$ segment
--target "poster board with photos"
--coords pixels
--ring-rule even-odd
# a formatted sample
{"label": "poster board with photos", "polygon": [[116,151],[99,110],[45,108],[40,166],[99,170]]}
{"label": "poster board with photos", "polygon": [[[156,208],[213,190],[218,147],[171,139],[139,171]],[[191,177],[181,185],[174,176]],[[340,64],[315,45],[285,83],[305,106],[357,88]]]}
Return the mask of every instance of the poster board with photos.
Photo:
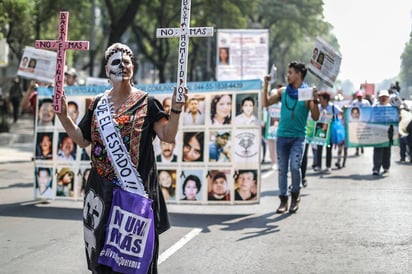
{"label": "poster board with photos", "polygon": [[361,146],[366,147],[382,147],[395,146],[399,145],[399,113],[398,108],[391,106],[379,106],[357,107],[351,107],[345,108],[344,112],[345,128],[346,134],[345,145],[348,147],[357,147]]}
{"label": "poster board with photos", "polygon": [[328,146],[330,145],[330,140],[331,130],[332,118],[333,118],[332,114],[325,113],[321,113],[319,119],[315,121],[309,116],[307,120],[306,135],[306,142],[308,143],[312,143],[317,145]]}
{"label": "poster board with photos", "polygon": [[[260,161],[261,129],[260,96],[261,80],[247,80],[243,81],[203,82],[188,83],[189,97],[180,117],[179,130],[174,144],[163,143],[156,137],[153,143],[160,183],[167,202],[177,204],[250,204],[259,203],[260,195]],[[39,87],[35,134],[35,181],[34,196],[39,199],[57,199],[80,200],[84,197],[83,191],[90,169],[90,147],[80,148],[68,137],[53,111],[51,98],[53,90]],[[78,123],[95,96],[109,88],[102,86],[65,87],[69,108],[74,120]],[[171,96],[174,85],[170,84],[138,85],[136,87],[147,92],[162,103],[166,103]],[[190,111],[198,115],[191,116]]]}
{"label": "poster board with photos", "polygon": [[277,130],[280,119],[281,103],[279,102],[280,103],[273,104],[268,107],[267,108],[266,114],[265,129],[265,138],[271,140],[276,140],[277,136]]}
{"label": "poster board with photos", "polygon": [[237,80],[260,79],[262,76],[267,74],[269,61],[269,29],[217,29],[216,58],[216,72],[215,76],[218,81]]}

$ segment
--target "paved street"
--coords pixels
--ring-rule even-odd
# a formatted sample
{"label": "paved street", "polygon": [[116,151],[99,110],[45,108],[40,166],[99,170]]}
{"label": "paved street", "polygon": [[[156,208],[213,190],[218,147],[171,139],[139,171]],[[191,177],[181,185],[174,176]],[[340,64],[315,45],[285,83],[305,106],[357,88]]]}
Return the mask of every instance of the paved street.
{"label": "paved street", "polygon": [[[350,156],[344,169],[334,170],[328,175],[315,174],[312,170],[308,170],[309,186],[302,190],[302,202],[298,213],[293,215],[286,214],[280,215],[273,213],[278,205],[276,172],[269,169],[269,165],[263,166],[260,204],[248,206],[210,206],[168,205],[173,228],[161,235],[160,273],[263,273],[412,273],[412,164],[398,164],[399,148],[392,148],[392,165],[390,174],[383,176],[373,176],[371,172],[372,162],[372,148],[366,148],[363,155],[354,158],[354,149],[349,149]],[[87,273],[83,248],[83,240],[81,202],[60,201],[56,200],[49,203],[33,202],[33,164],[30,160],[30,145],[5,145],[1,144],[0,149],[1,158],[6,152],[9,160],[0,162],[0,273],[60,273]]]}

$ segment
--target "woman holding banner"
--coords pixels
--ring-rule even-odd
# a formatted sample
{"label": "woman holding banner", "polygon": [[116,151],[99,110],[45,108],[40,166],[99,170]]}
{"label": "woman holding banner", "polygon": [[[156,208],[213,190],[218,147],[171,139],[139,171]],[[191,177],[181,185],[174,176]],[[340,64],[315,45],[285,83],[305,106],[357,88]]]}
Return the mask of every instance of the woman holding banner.
{"label": "woman holding banner", "polygon": [[[393,139],[393,127],[388,127],[388,137],[389,141],[388,145],[382,146],[377,146],[373,148],[373,164],[372,175],[379,175],[382,167],[384,174],[389,172],[391,159],[391,147]],[[377,107],[387,107],[391,106],[389,99],[389,94],[388,90],[380,90],[378,94],[378,101],[372,106]]]}
{"label": "woman holding banner", "polygon": [[[184,103],[175,102],[176,90],[173,95],[172,106],[170,115],[164,111],[160,102],[143,91],[135,88],[132,84],[135,61],[133,53],[129,47],[120,43],[114,43],[105,52],[105,64],[106,74],[113,86],[103,94],[97,96],[78,126],[68,115],[66,98],[63,97],[61,113],[57,115],[69,136],[81,147],[91,146],[91,154],[92,166],[85,190],[83,221],[88,268],[94,273],[134,272],[145,273],[157,273],[158,241],[159,234],[167,230],[170,226],[165,201],[159,186],[157,169],[152,141],[157,135],[161,141],[174,142],[178,126],[179,117]],[[143,228],[128,228],[122,220],[110,217],[113,213],[115,217],[126,215],[135,223],[144,224]],[[148,216],[139,216],[135,208],[149,211]],[[117,240],[111,242],[111,237],[106,237],[112,232],[116,232]],[[120,243],[127,238],[130,238],[132,246]],[[112,227],[112,219],[117,219],[118,228]],[[184,97],[188,97],[186,88]],[[134,211],[128,215],[129,209]],[[134,208],[123,209],[127,206]]]}

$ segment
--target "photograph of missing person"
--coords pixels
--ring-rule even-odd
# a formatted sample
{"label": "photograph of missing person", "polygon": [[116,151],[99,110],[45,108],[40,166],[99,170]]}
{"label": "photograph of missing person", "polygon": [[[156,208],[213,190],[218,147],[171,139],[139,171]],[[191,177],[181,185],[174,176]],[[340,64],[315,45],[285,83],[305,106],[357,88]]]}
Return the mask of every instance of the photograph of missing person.
{"label": "photograph of missing person", "polygon": [[232,94],[218,94],[220,95],[215,95],[212,99],[210,106],[210,121],[212,125],[218,125],[216,126],[231,124],[232,114]]}
{"label": "photograph of missing person", "polygon": [[257,116],[257,112],[256,103],[258,102],[257,95],[258,94],[248,94],[244,95],[237,95],[236,98],[236,115],[234,119],[234,124],[237,125],[251,125],[258,124],[259,122]]}
{"label": "photograph of missing person", "polygon": [[156,152],[156,162],[161,163],[176,163],[178,159],[177,151],[176,146],[176,142],[170,143],[164,142],[166,141],[161,141],[157,136],[154,142],[154,144]]}
{"label": "photograph of missing person", "polygon": [[229,48],[227,47],[220,47],[218,50],[218,58],[219,64],[224,65],[228,65],[229,63],[229,57],[230,57],[229,53]]}
{"label": "photograph of missing person", "polygon": [[229,130],[220,130],[216,131],[211,131],[210,135],[209,146],[209,162],[231,162],[232,158],[231,145],[231,134]]}
{"label": "photograph of missing person", "polygon": [[244,169],[240,169],[235,171],[234,176],[235,184],[234,182],[235,192],[234,196],[236,201],[249,201],[257,199],[257,170]]}
{"label": "photograph of missing person", "polygon": [[166,201],[175,200],[176,184],[176,170],[158,170],[158,178],[161,189],[164,197]]}
{"label": "photograph of missing person", "polygon": [[53,158],[53,133],[51,132],[39,132],[37,133],[36,144],[36,148],[35,159],[38,160],[52,160]]}
{"label": "photograph of missing person", "polygon": [[204,158],[203,159],[204,145],[204,132],[184,132],[183,135],[183,154],[182,152],[183,158],[183,162],[202,162]]}
{"label": "photograph of missing person", "polygon": [[50,98],[39,99],[38,114],[38,119],[37,124],[39,128],[48,127],[53,127],[55,118],[55,113],[53,107],[53,100]]}
{"label": "photograph of missing person", "polygon": [[75,174],[71,167],[63,167],[59,169],[58,168],[57,175],[56,196],[59,197],[74,197],[74,184]]}
{"label": "photograph of missing person", "polygon": [[76,157],[77,146],[76,145],[68,134],[64,132],[60,133],[59,134],[59,138],[57,154],[57,159],[60,160],[70,161],[74,161]]}
{"label": "photograph of missing person", "polygon": [[204,125],[205,121],[205,101],[204,103],[205,97],[203,96],[190,96],[186,103],[186,104],[183,115],[183,125],[185,126],[200,125]]}
{"label": "photograph of missing person", "polygon": [[232,182],[232,178],[230,170],[209,170],[207,177],[208,179],[208,201],[230,201],[231,197],[230,193]]}
{"label": "photograph of missing person", "polygon": [[315,137],[321,138],[322,139],[326,139],[328,135],[328,128],[329,124],[328,123],[316,122],[315,131]]}
{"label": "photograph of missing person", "polygon": [[181,172],[180,180],[181,190],[181,200],[184,201],[201,201],[202,199],[202,187],[203,171],[201,170],[186,170]]}
{"label": "photograph of missing person", "polygon": [[36,198],[53,198],[52,182],[53,180],[52,172],[52,168],[46,167],[37,167],[35,172],[36,174]]}

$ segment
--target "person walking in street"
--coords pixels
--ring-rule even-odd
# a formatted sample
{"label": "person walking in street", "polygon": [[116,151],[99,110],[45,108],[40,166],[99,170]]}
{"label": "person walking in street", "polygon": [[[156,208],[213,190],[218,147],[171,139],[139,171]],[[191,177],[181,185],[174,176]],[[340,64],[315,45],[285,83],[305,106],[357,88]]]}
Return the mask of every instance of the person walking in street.
{"label": "person walking in street", "polygon": [[[80,147],[92,146],[92,168],[85,189],[83,220],[85,235],[86,256],[88,267],[93,273],[115,273],[112,267],[97,262],[106,240],[107,226],[115,189],[119,189],[119,184],[125,185],[122,174],[116,169],[117,161],[111,161],[113,153],[109,153],[110,147],[105,145],[108,138],[118,143],[123,143],[123,147],[128,151],[114,154],[119,156],[127,154],[125,159],[130,165],[136,178],[140,177],[149,199],[153,200],[152,206],[154,215],[154,248],[151,262],[143,262],[149,264],[148,273],[157,273],[157,262],[159,247],[159,234],[169,229],[170,225],[165,201],[160,188],[153,145],[156,134],[161,141],[174,142],[177,131],[181,111],[184,103],[176,102],[176,89],[174,90],[170,115],[164,111],[160,102],[143,91],[136,88],[132,85],[135,65],[135,58],[131,49],[126,45],[117,42],[107,48],[104,55],[106,74],[111,82],[112,87],[100,96],[96,97],[86,113],[77,126],[67,113],[67,101],[64,95],[62,99],[62,110],[57,116],[68,134]],[[105,135],[105,124],[99,125],[100,119],[111,120],[111,124],[121,124],[121,127],[117,127],[116,134]],[[101,115],[102,109],[108,110],[108,116],[98,119]],[[185,101],[187,99],[187,89],[184,90]]]}
{"label": "person walking in street", "polygon": [[21,86],[20,85],[20,81],[18,77],[17,77],[13,80],[13,84],[9,91],[9,95],[11,102],[13,106],[13,123],[16,123],[19,117],[20,113],[20,103],[22,99],[23,95]]}
{"label": "person walking in street", "polygon": [[264,78],[263,93],[262,99],[263,107],[276,103],[281,102],[281,112],[279,125],[277,133],[278,175],[279,197],[281,201],[276,213],[285,213],[288,209],[287,181],[288,167],[290,164],[291,177],[292,183],[290,213],[296,212],[299,208],[300,196],[301,170],[301,163],[304,152],[307,118],[310,110],[313,119],[317,121],[319,117],[319,111],[317,99],[317,90],[313,88],[313,99],[306,101],[298,101],[298,88],[307,88],[307,84],[303,81],[307,73],[307,68],[304,63],[293,61],[288,66],[288,72],[287,76],[288,84],[286,89],[279,89],[278,92],[268,97],[268,86],[271,76],[267,74]]}
{"label": "person walking in street", "polygon": [[[358,112],[359,111],[359,107],[366,107],[371,106],[371,104],[368,100],[364,98],[364,92],[361,90],[357,90],[354,95],[355,99],[350,103],[350,106],[355,107],[357,107]],[[359,146],[361,147],[356,147],[356,149],[355,156],[359,156],[359,149],[362,155],[364,153],[364,149],[363,146]]]}
{"label": "person walking in street", "polygon": [[[331,122],[333,117],[334,118],[335,118],[342,112],[341,109],[334,105],[329,103],[330,101],[330,93],[327,91],[323,91],[319,93],[319,106],[320,116],[326,116],[331,117]],[[332,144],[328,144],[330,145],[326,145],[326,166],[325,170],[322,170],[322,154],[324,145],[317,145],[317,168],[314,170],[321,171],[327,173],[331,173],[332,151]]]}
{"label": "person walking in street", "polygon": [[[383,168],[383,174],[388,173],[390,168],[391,154],[391,139],[387,146],[379,147],[374,147],[373,150],[373,172],[372,170],[373,175],[379,175],[381,167]],[[374,107],[388,107],[392,105],[389,102],[389,94],[388,90],[379,90],[378,101],[374,105]],[[388,130],[388,135],[389,139],[393,138],[393,127],[391,133],[391,126]]]}
{"label": "person walking in street", "polygon": [[398,128],[399,134],[400,159],[400,163],[405,163],[406,161],[406,157],[408,154],[410,162],[412,163],[412,142],[408,141],[412,139],[412,132],[408,132],[408,128],[412,129],[412,114],[407,107],[406,104],[403,104],[399,107],[400,111],[400,119]]}

